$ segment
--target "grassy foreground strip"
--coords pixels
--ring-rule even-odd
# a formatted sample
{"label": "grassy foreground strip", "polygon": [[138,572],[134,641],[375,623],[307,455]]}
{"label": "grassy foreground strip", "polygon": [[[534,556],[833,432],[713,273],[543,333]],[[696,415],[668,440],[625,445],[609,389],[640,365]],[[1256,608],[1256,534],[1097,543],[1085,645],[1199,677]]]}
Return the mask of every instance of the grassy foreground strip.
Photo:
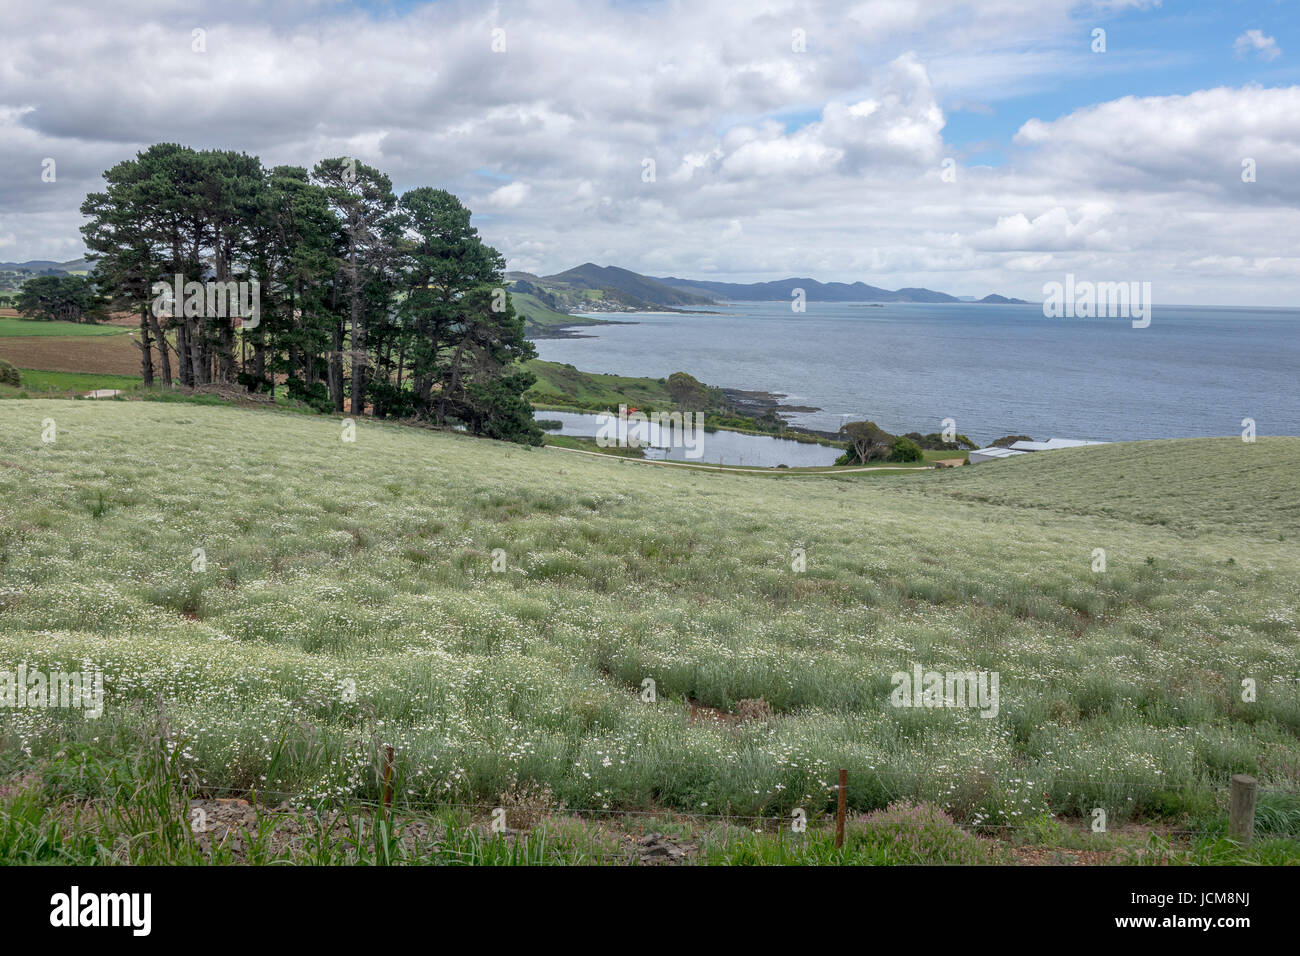
{"label": "grassy foreground strip", "polygon": [[[946,841],[1022,836],[969,852],[1006,860],[1003,842],[1035,839],[1068,846],[1101,806],[1120,842],[1126,827],[1142,827],[1143,860],[1299,859],[1300,815],[1284,794],[1300,785],[1300,515],[1294,494],[1300,438],[1135,443],[1045,453],[982,466],[923,472],[910,480],[801,482],[690,468],[627,468],[601,456],[559,454],[450,434],[358,421],[354,443],[342,441],[338,420],[208,405],[13,400],[0,403],[0,670],[103,671],[104,715],[93,720],[74,708],[0,708],[0,860],[37,859],[43,852],[80,860],[197,860],[183,834],[119,844],[133,833],[155,833],[187,801],[259,792],[319,820],[374,805],[384,744],[397,752],[394,801],[402,811],[453,804],[787,817],[801,807],[818,834],[845,766],[852,812],[944,815],[914,827],[957,834],[927,851],[933,861],[971,862],[944,856]],[[931,670],[998,671],[1001,702],[994,718],[976,709],[891,707],[892,673]],[[1233,857],[1220,837],[1230,773],[1251,772],[1272,799],[1271,836]],[[735,832],[712,844],[707,829],[690,838],[698,862],[783,862],[782,837]],[[485,812],[442,820],[437,833],[469,854],[524,854],[495,862],[545,862],[546,832],[472,851]],[[390,859],[407,852],[338,834],[317,845],[325,858]],[[628,828],[556,819],[620,847]],[[1185,846],[1152,844],[1170,830],[1194,830]],[[596,854],[580,840],[564,853]]]}

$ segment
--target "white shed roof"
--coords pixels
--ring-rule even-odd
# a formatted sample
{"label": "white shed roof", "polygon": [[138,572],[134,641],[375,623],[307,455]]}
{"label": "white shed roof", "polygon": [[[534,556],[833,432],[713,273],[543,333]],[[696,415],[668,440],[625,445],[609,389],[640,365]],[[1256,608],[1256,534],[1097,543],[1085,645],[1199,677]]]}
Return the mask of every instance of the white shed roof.
{"label": "white shed roof", "polygon": [[975,450],[970,454],[991,458],[1007,458],[1028,453],[1027,451],[1018,449],[999,446],[992,446]]}
{"label": "white shed roof", "polygon": [[1098,441],[1052,438],[1044,442],[1034,441],[1016,441],[1010,447],[1015,450],[1026,451],[1054,450],[1063,448],[1102,444],[1107,443]]}

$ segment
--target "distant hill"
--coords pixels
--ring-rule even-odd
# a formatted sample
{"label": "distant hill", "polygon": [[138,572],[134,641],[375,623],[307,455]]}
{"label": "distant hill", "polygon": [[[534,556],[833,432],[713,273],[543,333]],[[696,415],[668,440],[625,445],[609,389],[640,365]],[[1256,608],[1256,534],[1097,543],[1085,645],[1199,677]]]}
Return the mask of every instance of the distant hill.
{"label": "distant hill", "polygon": [[835,302],[900,302],[953,303],[961,301],[957,297],[923,288],[906,288],[893,291],[859,282],[849,283],[835,282],[823,283],[812,278],[796,277],[773,281],[743,284],[671,277],[661,277],[657,281],[680,290],[710,294],[719,299],[734,301],[761,301],[790,300],[794,289],[803,288],[808,301]]}
{"label": "distant hill", "polygon": [[790,301],[794,289],[803,289],[808,302],[939,303],[975,302],[989,304],[1024,304],[1023,300],[992,294],[978,300],[972,296],[958,297],[924,288],[885,289],[860,282],[822,282],[805,276],[755,283],[736,283],[674,277],[649,277],[615,266],[599,266],[589,262],[560,273],[542,277],[527,272],[511,272],[506,275],[513,292],[529,295],[546,308],[562,313],[595,312],[629,312],[701,308],[723,301]]}
{"label": "distant hill", "polygon": [[65,271],[62,263],[46,260],[31,260],[26,262],[10,262],[0,263],[0,270],[13,271],[25,271],[35,273],[54,271]]}
{"label": "distant hill", "polygon": [[514,297],[528,296],[537,304],[558,313],[611,312],[641,312],[712,305],[712,297],[679,290],[650,278],[622,268],[585,263],[566,271],[543,277],[524,272],[507,272],[506,277]]}
{"label": "distant hill", "polygon": [[50,260],[31,260],[24,262],[0,262],[0,271],[27,271],[35,273],[49,272],[53,271],[70,273],[87,272],[93,268],[93,264],[82,258],[65,262],[58,262]]}
{"label": "distant hill", "polygon": [[[904,288],[893,291],[863,283],[823,282],[810,278],[794,278],[754,283],[734,283],[672,277],[650,277],[623,268],[587,262],[568,270],[544,277],[522,271],[505,274],[513,292],[533,296],[529,306],[538,325],[546,324],[541,315],[543,311],[565,314],[580,312],[636,312],[698,308],[713,305],[720,301],[761,301],[790,300],[793,288],[803,288],[808,301],[835,302],[907,302],[930,303],[974,302],[989,304],[1027,304],[1024,300],[992,294],[980,299],[970,296],[958,297],[923,288]],[[0,263],[0,271],[85,273],[93,269],[94,263],[83,258],[64,262],[45,260]]]}
{"label": "distant hill", "polygon": [[560,273],[544,277],[538,281],[545,287],[557,286],[577,290],[598,290],[613,298],[628,302],[641,302],[670,308],[709,305],[714,301],[711,297],[681,290],[657,280],[619,267],[601,266],[589,262]]}

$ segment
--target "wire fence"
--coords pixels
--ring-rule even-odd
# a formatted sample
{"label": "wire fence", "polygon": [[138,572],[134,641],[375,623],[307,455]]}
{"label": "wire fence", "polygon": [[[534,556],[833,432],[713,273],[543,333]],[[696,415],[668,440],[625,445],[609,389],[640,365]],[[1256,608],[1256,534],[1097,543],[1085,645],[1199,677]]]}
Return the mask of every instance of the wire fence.
{"label": "wire fence", "polygon": [[[337,802],[343,809],[358,809],[427,816],[450,811],[490,813],[504,809],[501,803],[467,802],[455,800],[413,800],[389,790],[383,800],[360,797],[312,797],[304,793],[256,788],[222,787],[199,783],[198,791],[210,794],[222,793],[252,798],[258,802],[269,799],[326,805]],[[750,827],[790,829],[794,821],[794,811],[780,814],[749,814],[730,812],[705,812],[668,807],[646,808],[581,807],[559,803],[531,810],[542,814],[582,817],[669,819],[704,822],[744,824]],[[857,768],[844,770],[845,777],[875,777],[883,783],[886,779],[943,783],[952,779],[922,772]],[[1043,831],[1043,823],[1023,823],[954,820],[952,825],[971,833]],[[1149,792],[1152,788],[1151,781],[1128,781],[1115,778],[1064,778],[1053,775],[1050,781],[1086,787],[1135,787]],[[1223,836],[1223,830],[1159,827],[1159,835],[1186,837]],[[811,813],[812,818],[835,819],[838,828],[843,828],[844,810],[830,811],[819,808]],[[1300,796],[1300,790],[1282,787],[1257,787],[1255,793]],[[1205,784],[1194,788],[1195,792],[1219,794],[1230,791],[1232,786]],[[824,784],[827,799],[840,795],[841,784]],[[899,799],[915,798],[915,794],[898,794]],[[1011,778],[1008,782],[1019,783],[1023,778]],[[1022,782],[1032,783],[1026,776]]]}

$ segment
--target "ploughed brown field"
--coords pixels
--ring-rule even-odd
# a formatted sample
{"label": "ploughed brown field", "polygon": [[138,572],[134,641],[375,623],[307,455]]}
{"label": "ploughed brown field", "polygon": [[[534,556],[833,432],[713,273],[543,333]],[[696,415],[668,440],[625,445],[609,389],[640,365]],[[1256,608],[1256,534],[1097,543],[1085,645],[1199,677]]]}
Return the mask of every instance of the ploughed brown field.
{"label": "ploughed brown field", "polygon": [[106,335],[102,336],[24,336],[0,337],[0,357],[18,368],[68,372],[82,372],[127,375],[139,375],[141,371],[141,354],[129,335]]}

